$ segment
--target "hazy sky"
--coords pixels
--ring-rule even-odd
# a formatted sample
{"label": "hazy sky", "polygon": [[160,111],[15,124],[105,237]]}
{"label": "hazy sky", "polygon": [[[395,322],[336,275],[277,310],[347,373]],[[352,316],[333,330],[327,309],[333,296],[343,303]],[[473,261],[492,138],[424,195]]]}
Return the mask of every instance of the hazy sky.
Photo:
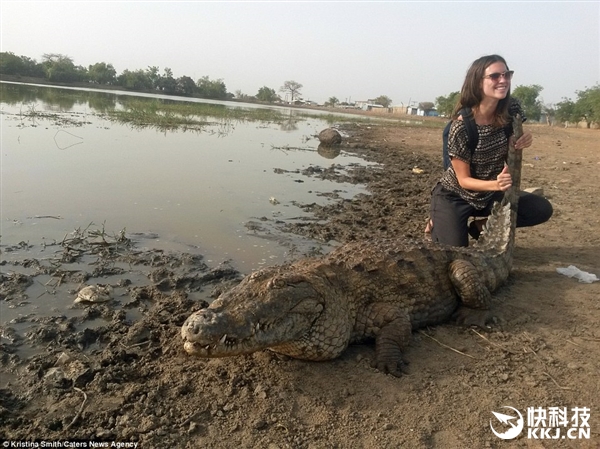
{"label": "hazy sky", "polygon": [[224,81],[228,91],[255,95],[263,85],[278,90],[287,79],[303,84],[302,97],[322,103],[333,95],[341,101],[364,100],[382,95],[390,96],[395,106],[412,101],[433,101],[438,97],[460,89],[466,70],[473,60],[485,54],[500,53],[515,72],[513,86],[539,84],[544,88],[541,95],[545,103],[554,103],[600,81],[600,1],[473,2],[376,2],[255,2],[47,1],[34,2],[1,0],[1,49],[41,61],[44,53],[59,53],[71,57],[76,65],[88,66],[97,62],[112,63],[119,75],[124,69],[135,70],[154,66],[171,68],[175,77],[186,75],[196,80],[203,76]]}

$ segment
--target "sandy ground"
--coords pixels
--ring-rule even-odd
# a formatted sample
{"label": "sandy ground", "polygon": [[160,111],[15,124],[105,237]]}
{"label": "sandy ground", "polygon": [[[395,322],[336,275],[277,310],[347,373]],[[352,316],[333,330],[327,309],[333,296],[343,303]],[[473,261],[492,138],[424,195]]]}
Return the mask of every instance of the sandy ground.
{"label": "sandy ground", "polygon": [[[600,276],[599,131],[529,126],[536,141],[525,153],[522,187],[541,187],[556,209],[551,221],[535,228],[518,230],[514,268],[508,283],[494,295],[495,325],[486,333],[448,323],[416,332],[406,356],[409,374],[397,379],[371,368],[373,345],[352,346],[335,361],[315,363],[294,360],[266,351],[234,358],[206,360],[191,358],[183,352],[179,328],[189,314],[203,306],[199,294],[214,296],[240,278],[228,265],[208,267],[200,258],[138,250],[130,236],[77,235],[62,243],[58,262],[50,266],[34,259],[2,264],[0,296],[10,302],[44,300],[27,297],[25,289],[40,276],[53,279],[58,292],[73,294],[76,285],[111,282],[118,294],[112,302],[81,306],[86,312],[78,318],[67,318],[59,312],[40,320],[37,330],[21,337],[10,324],[1,328],[0,357],[0,438],[12,440],[82,441],[80,447],[92,447],[90,441],[136,443],[143,448],[443,448],[600,448],[600,282],[585,284],[557,273],[555,269],[572,265]],[[342,149],[381,163],[381,168],[356,168],[348,175],[356,182],[367,183],[372,195],[339,201],[329,207],[304,206],[327,223],[312,221],[285,229],[289,232],[337,242],[385,237],[422,239],[431,189],[441,171],[441,130],[397,123],[347,126]],[[567,408],[561,436],[575,426],[573,408],[589,408],[589,439],[553,438],[556,428],[540,439],[539,430],[528,438],[528,407],[548,410],[552,407]],[[491,432],[490,421],[499,432],[511,429],[494,418],[492,411],[515,415],[506,405],[522,412],[525,429],[513,440],[502,440]],[[342,170],[325,166],[306,175],[343,177]],[[66,264],[82,264],[81,270],[59,269]],[[16,267],[29,269],[28,275],[15,275]]]}

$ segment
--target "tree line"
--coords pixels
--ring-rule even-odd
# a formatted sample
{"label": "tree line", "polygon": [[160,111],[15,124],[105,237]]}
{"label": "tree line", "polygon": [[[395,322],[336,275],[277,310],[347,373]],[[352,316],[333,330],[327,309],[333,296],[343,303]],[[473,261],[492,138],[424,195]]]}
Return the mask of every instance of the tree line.
{"label": "tree line", "polygon": [[[171,68],[165,68],[162,74],[157,66],[150,66],[146,69],[132,70],[126,69],[118,75],[112,64],[103,62],[96,63],[85,67],[75,64],[71,57],[60,54],[44,54],[40,63],[26,56],[17,56],[11,52],[0,52],[0,74],[6,75],[39,78],[55,83],[84,83],[102,86],[115,86],[128,90],[144,92],[159,92],[163,94],[226,100],[235,98],[246,101],[256,101],[268,103],[282,102],[281,98],[274,89],[266,86],[261,87],[255,95],[247,95],[238,90],[235,95],[227,91],[226,85],[222,79],[211,80],[208,76],[204,76],[195,81],[189,76],[174,77]],[[529,119],[539,121],[543,114],[549,123],[552,121],[576,123],[586,121],[588,128],[594,123],[600,123],[600,85],[575,92],[577,99],[566,98],[555,104],[544,104],[539,96],[543,89],[540,85],[516,86],[511,95],[521,102],[526,115]],[[420,102],[419,107],[424,110],[437,109],[439,115],[450,116],[459,98],[459,92],[455,91],[446,96],[438,96],[434,102]],[[286,94],[286,100],[290,103],[294,103],[301,99],[302,84],[289,79],[279,88],[279,92]],[[382,95],[373,102],[387,108],[393,102],[389,97]],[[332,107],[352,105],[339,101],[336,97],[331,97],[324,105]]]}
{"label": "tree line", "polygon": [[[43,54],[41,63],[27,56],[18,56],[11,52],[0,52],[0,74],[6,75],[37,78],[43,79],[53,83],[64,83],[69,84],[84,83],[108,87],[113,86],[133,91],[146,92],[158,92],[169,95],[225,100],[234,98],[234,94],[228,92],[225,84],[222,79],[211,80],[208,76],[204,76],[195,81],[189,76],[174,77],[172,70],[166,67],[161,74],[159,67],[151,66],[145,69],[133,70],[126,69],[119,75],[112,64],[104,62],[99,62],[85,67],[75,64],[72,58],[61,54]],[[248,101],[260,101],[272,103],[282,100],[273,89],[263,85],[255,96],[245,95],[238,91],[236,97]],[[295,81],[286,81],[279,91],[291,94],[291,103],[299,98],[300,90],[303,86]]]}
{"label": "tree line", "polygon": [[[527,117],[532,120],[539,121],[544,116],[548,124],[555,121],[561,123],[577,123],[585,121],[589,129],[592,123],[600,123],[600,85],[576,91],[576,99],[566,98],[555,104],[544,104],[540,97],[543,87],[536,84],[525,86],[518,86],[511,92],[511,96],[519,100]],[[461,94],[457,91],[445,96],[436,97],[436,107],[439,114],[450,118]]]}
{"label": "tree line", "polygon": [[[233,94],[227,91],[226,85],[222,79],[211,80],[207,75],[195,81],[189,76],[174,77],[171,68],[165,68],[161,74],[158,66],[150,66],[146,69],[132,70],[126,69],[118,75],[112,64],[104,62],[95,63],[86,67],[75,64],[72,58],[61,54],[43,54],[41,63],[27,56],[18,56],[11,52],[0,52],[0,74],[5,75],[36,78],[43,79],[53,83],[77,84],[82,83],[111,87],[119,87],[127,90],[145,92],[159,92],[164,94],[212,99],[229,100],[235,98],[243,101],[271,103],[284,102],[275,89],[265,86],[261,87],[255,95],[247,95],[238,90]],[[303,85],[293,80],[288,80],[277,90],[285,95],[285,102],[294,103],[301,101]],[[388,108],[392,100],[383,94],[375,99],[375,103]],[[324,105],[333,107],[350,105],[340,101],[334,96]]]}

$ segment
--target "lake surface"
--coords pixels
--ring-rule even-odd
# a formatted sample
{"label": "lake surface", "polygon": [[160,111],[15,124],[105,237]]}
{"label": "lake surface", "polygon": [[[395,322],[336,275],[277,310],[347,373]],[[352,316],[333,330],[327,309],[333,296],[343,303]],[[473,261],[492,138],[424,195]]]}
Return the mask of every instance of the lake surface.
{"label": "lake surface", "polygon": [[[314,136],[331,124],[320,118],[306,117],[294,110],[278,108],[288,119],[280,122],[213,118],[200,130],[167,130],[121,123],[108,118],[106,111],[125,108],[126,94],[89,91],[0,83],[1,120],[1,246],[14,245],[22,241],[36,245],[62,239],[77,228],[84,229],[91,223],[111,234],[125,229],[129,233],[145,233],[148,246],[169,250],[188,251],[204,255],[208,261],[231,260],[234,267],[245,273],[264,266],[283,262],[291,246],[248,229],[248,223],[262,219],[288,221],[308,216],[295,203],[325,203],[330,200],[322,194],[335,191],[346,199],[365,192],[364,186],[329,182],[299,173],[310,166],[327,167],[331,165],[368,164],[362,160],[342,152],[333,160],[317,152],[319,141]],[[256,105],[242,105],[213,102],[223,108],[257,109]],[[163,96],[137,95],[139,101],[171,101]],[[192,100],[196,102],[212,103],[206,100]],[[303,240],[296,236],[295,245]]]}

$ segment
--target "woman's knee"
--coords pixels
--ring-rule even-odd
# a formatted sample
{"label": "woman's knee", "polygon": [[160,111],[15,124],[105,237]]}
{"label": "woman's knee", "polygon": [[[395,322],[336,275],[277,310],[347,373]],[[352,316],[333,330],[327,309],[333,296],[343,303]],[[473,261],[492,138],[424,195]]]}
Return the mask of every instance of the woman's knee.
{"label": "woman's knee", "polygon": [[547,221],[552,217],[553,213],[553,207],[552,205],[546,198],[540,197],[543,201],[540,202],[540,210],[539,215],[542,223]]}
{"label": "woman's knee", "polygon": [[545,222],[549,220],[553,214],[553,206],[547,199],[541,196],[532,194],[525,194],[519,198],[519,203],[517,223],[517,227],[524,227],[537,225]]}

